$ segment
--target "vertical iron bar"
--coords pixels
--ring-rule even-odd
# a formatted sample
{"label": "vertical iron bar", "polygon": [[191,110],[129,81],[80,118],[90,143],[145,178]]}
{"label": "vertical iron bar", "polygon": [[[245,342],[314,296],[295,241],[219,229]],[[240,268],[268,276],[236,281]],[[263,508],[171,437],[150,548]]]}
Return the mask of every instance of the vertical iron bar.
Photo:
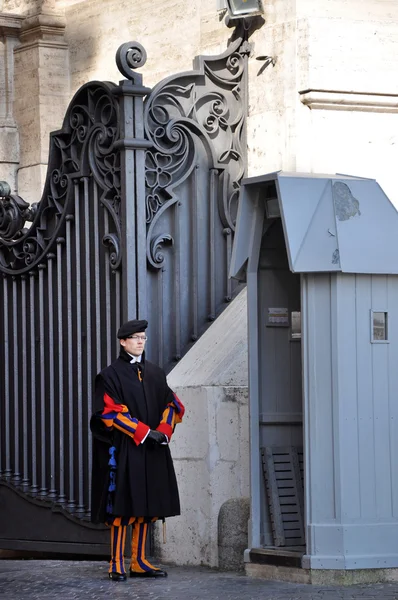
{"label": "vertical iron bar", "polygon": [[158,311],[157,309],[158,317],[158,364],[163,366],[164,362],[164,330],[163,323],[164,308],[163,304],[164,300],[163,295],[163,269],[159,269],[157,275],[158,306]]}
{"label": "vertical iron bar", "polygon": [[[5,420],[2,413],[2,407],[5,407],[6,402],[5,389],[6,372],[5,371],[4,359],[0,361],[0,477],[2,476],[4,467],[4,460],[5,452],[3,451],[3,447],[4,433],[6,428],[5,425]],[[4,335],[5,331],[4,322],[4,314],[2,314],[0,319],[1,325],[1,330],[4,334],[0,338],[0,356],[3,357],[5,356],[5,343]],[[2,278],[3,280],[4,274]]]}
{"label": "vertical iron bar", "polygon": [[64,451],[65,447],[64,432],[64,346],[62,342],[63,338],[63,294],[62,247],[66,240],[61,237],[57,239],[57,290],[58,312],[58,400],[59,422],[59,440],[58,444],[59,448],[59,491],[58,502],[62,505],[66,503],[67,499],[65,492],[65,460]]}
{"label": "vertical iron bar", "polygon": [[[108,247],[105,252],[105,311],[106,315],[105,319],[106,337],[106,346],[107,364],[110,364],[112,355],[111,352],[111,308],[110,285],[110,253]],[[109,217],[108,213],[105,208],[104,210],[105,235],[109,234]]]}
{"label": "vertical iron bar", "polygon": [[73,413],[74,407],[73,368],[73,334],[72,311],[72,268],[71,245],[71,224],[74,218],[72,214],[66,215],[66,273],[67,305],[68,339],[67,363],[68,375],[68,404],[67,408],[68,414],[68,447],[69,451],[68,458],[68,467],[69,471],[68,476],[68,501],[67,506],[69,510],[73,511],[76,506],[74,498],[75,491],[74,480],[74,417]]}
{"label": "vertical iron bar", "polygon": [[[92,349],[92,338],[91,315],[92,308],[91,293],[91,284],[90,241],[90,215],[89,178],[83,178],[84,192],[84,227],[85,251],[85,277],[86,287],[85,291],[86,311],[86,326],[85,330],[86,338],[86,363],[85,367],[87,376],[87,423],[90,422],[92,411],[92,364],[93,360]],[[91,444],[88,442],[87,453],[87,469],[86,478],[88,482],[88,499],[91,495],[91,471],[92,459]]]}
{"label": "vertical iron bar", "polygon": [[176,202],[174,215],[175,217],[175,229],[176,233],[175,238],[175,254],[176,258],[175,263],[174,293],[175,325],[175,360],[180,360],[181,356],[181,301],[180,297],[181,289],[181,253],[180,249],[181,231],[181,227],[179,211],[180,202]]}
{"label": "vertical iron bar", "polygon": [[55,370],[54,366],[55,358],[54,335],[54,308],[53,285],[53,263],[55,256],[52,252],[47,255],[48,263],[48,281],[47,285],[48,301],[48,348],[47,357],[49,372],[49,427],[50,449],[50,487],[48,497],[54,500],[57,496],[55,469],[55,379]]}
{"label": "vertical iron bar", "polygon": [[19,361],[18,344],[19,340],[18,331],[18,290],[16,277],[12,277],[12,320],[13,342],[13,371],[14,381],[13,392],[14,414],[14,471],[12,480],[15,484],[19,484],[21,480],[20,471],[20,452],[19,443],[20,435],[19,395]]}
{"label": "vertical iron bar", "polygon": [[232,298],[232,281],[229,276],[231,259],[232,251],[232,233],[230,228],[225,228],[223,231],[224,235],[226,238],[226,258],[227,266],[226,264],[227,269],[226,274],[226,283],[227,293],[225,299],[228,303]]}
{"label": "vertical iron bar", "polygon": [[[2,407],[5,407],[6,402],[5,389],[4,390],[5,382],[5,370],[4,359],[0,361],[0,479],[2,475],[4,467],[4,458],[5,454],[3,450],[3,443],[5,427],[5,420],[2,413]],[[0,338],[0,356],[3,357],[5,356],[4,321],[4,314],[2,314],[0,318],[1,328],[3,334]],[[4,275],[0,278],[3,279]]]}
{"label": "vertical iron bar", "polygon": [[[121,324],[121,275],[118,269],[115,273],[115,316],[116,324],[115,331],[116,333]],[[116,344],[116,355],[118,355],[120,348],[120,344],[119,340],[115,336]]]}
{"label": "vertical iron bar", "polygon": [[210,307],[209,320],[213,321],[216,317],[216,280],[215,257],[215,234],[216,200],[216,181],[217,169],[210,169],[210,201],[209,212],[210,210],[209,219],[209,241],[210,263]]}
{"label": "vertical iron bar", "polygon": [[96,325],[95,329],[96,349],[96,370],[97,374],[101,370],[102,364],[102,360],[101,345],[102,341],[101,336],[101,309],[100,286],[100,259],[99,236],[99,210],[98,189],[97,184],[94,179],[93,184],[93,194],[94,216],[93,230],[94,232],[94,270],[95,292],[95,321]]}
{"label": "vertical iron bar", "polygon": [[12,473],[10,459],[11,461],[10,444],[10,391],[9,378],[8,374],[10,373],[9,362],[9,350],[10,346],[9,327],[9,314],[8,291],[8,278],[3,274],[4,308],[4,350],[5,348],[4,357],[5,379],[5,415],[4,419],[5,423],[5,466],[4,477],[9,478]]}
{"label": "vertical iron bar", "polygon": [[195,341],[198,339],[198,283],[199,271],[198,273],[199,265],[199,247],[198,243],[199,239],[198,220],[198,181],[199,165],[196,166],[193,173],[193,192],[192,215],[192,287],[193,299],[192,297],[193,305],[193,325],[192,340]]}
{"label": "vertical iron bar", "polygon": [[148,310],[148,304],[146,300],[146,287],[143,283],[146,279],[146,225],[145,188],[145,156],[146,148],[150,148],[152,143],[144,139],[144,120],[143,97],[148,94],[151,90],[142,86],[142,75],[134,73],[134,81],[122,81],[118,89],[120,96],[120,138],[113,148],[120,149],[121,181],[121,218],[122,232],[121,237],[123,280],[122,291],[123,295],[122,312],[122,319],[146,318]]}
{"label": "vertical iron bar", "polygon": [[31,449],[32,469],[31,486],[30,491],[33,495],[37,494],[39,489],[38,484],[38,472],[37,449],[37,418],[36,395],[36,342],[35,319],[35,272],[31,271],[29,272],[30,280],[29,284],[30,300],[30,366],[31,378],[30,382],[31,394],[31,430],[32,434]]}
{"label": "vertical iron bar", "polygon": [[76,509],[77,512],[84,512],[83,482],[84,478],[83,447],[83,405],[82,378],[82,318],[81,267],[81,243],[80,220],[80,181],[75,182],[75,212],[75,258],[76,280],[76,345],[75,345],[77,364],[77,393],[76,397],[77,401],[77,462],[79,466],[78,471],[78,503]]}
{"label": "vertical iron bar", "polygon": [[[143,108],[144,98],[151,90],[140,85],[141,81],[135,77],[136,84],[133,101],[132,127],[137,144],[136,150],[130,149],[125,155],[133,155],[135,172],[134,177],[135,219],[135,233],[136,279],[133,284],[136,291],[136,317],[141,319],[148,317],[147,287],[145,283],[147,276],[146,239],[146,204],[145,181],[145,171],[146,149],[151,147],[151,142],[145,140],[144,127],[144,110]],[[124,135],[129,138],[128,128],[132,125],[127,125],[125,119],[124,123],[125,125]],[[125,278],[129,277],[128,262],[125,266]],[[128,193],[123,200],[130,201]],[[129,99],[125,98],[124,110]],[[125,165],[128,168],[128,156]],[[128,241],[125,238],[126,251]],[[127,255],[123,261],[126,263]],[[125,118],[128,113],[124,112]],[[127,177],[129,172],[126,170]],[[131,306],[130,311],[134,308]]]}
{"label": "vertical iron bar", "polygon": [[40,364],[40,449],[41,447],[40,462],[41,467],[40,476],[41,486],[39,490],[39,496],[47,496],[46,477],[46,397],[45,364],[45,333],[44,324],[45,320],[44,309],[44,273],[45,265],[42,263],[38,265],[39,273],[39,334],[40,344],[39,348]]}
{"label": "vertical iron bar", "polygon": [[27,344],[27,302],[26,277],[24,274],[21,278],[21,319],[22,323],[21,332],[22,342],[23,346],[21,359],[22,363],[22,422],[23,444],[23,475],[22,484],[25,490],[27,488],[29,483],[28,464],[28,383],[27,379],[28,375],[27,364],[28,351]]}

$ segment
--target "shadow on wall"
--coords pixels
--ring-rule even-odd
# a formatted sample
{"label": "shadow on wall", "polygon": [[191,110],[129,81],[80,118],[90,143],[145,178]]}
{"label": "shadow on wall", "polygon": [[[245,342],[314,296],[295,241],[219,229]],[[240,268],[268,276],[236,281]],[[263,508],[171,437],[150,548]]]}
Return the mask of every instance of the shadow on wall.
{"label": "shadow on wall", "polygon": [[100,53],[100,37],[98,31],[100,26],[95,19],[90,19],[84,12],[84,7],[79,4],[69,8],[65,11],[66,21],[65,39],[69,48],[69,56],[71,96],[83,85],[92,80],[102,80],[105,78],[101,74],[101,60],[99,60]]}

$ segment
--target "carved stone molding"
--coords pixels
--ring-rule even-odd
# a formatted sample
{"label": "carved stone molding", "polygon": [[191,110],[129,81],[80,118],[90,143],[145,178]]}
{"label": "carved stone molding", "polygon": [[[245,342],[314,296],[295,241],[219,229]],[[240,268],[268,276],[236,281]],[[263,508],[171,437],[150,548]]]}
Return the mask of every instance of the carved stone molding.
{"label": "carved stone molding", "polygon": [[25,18],[22,23],[20,35],[21,45],[14,51],[17,53],[22,51],[26,51],[30,47],[35,45],[64,48],[69,47],[64,40],[66,21],[64,16],[59,14],[49,14],[41,13]]}
{"label": "carved stone molding", "polygon": [[0,13],[0,36],[9,37],[17,37],[19,36],[24,16],[14,14]]}
{"label": "carved stone molding", "polygon": [[364,111],[394,113],[398,112],[398,94],[363,93],[352,91],[341,91],[313,89],[307,89],[299,92],[301,102],[313,110],[319,109],[326,110]]}
{"label": "carved stone molding", "polygon": [[[0,96],[0,127],[15,127],[15,122],[13,114],[14,76],[14,47],[18,44],[20,31],[24,17],[17,15],[11,15],[0,13],[0,62],[5,66],[1,70],[0,81],[0,85],[2,89]],[[0,161],[4,162],[5,158],[2,154],[0,149]],[[10,141],[7,139],[8,153],[10,150]]]}

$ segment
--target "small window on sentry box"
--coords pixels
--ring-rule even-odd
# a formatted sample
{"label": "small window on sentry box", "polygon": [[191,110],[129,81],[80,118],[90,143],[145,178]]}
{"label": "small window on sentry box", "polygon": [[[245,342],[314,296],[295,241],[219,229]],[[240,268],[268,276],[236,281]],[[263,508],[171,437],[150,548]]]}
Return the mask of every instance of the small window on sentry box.
{"label": "small window on sentry box", "polygon": [[371,342],[388,342],[388,311],[381,311],[371,310]]}

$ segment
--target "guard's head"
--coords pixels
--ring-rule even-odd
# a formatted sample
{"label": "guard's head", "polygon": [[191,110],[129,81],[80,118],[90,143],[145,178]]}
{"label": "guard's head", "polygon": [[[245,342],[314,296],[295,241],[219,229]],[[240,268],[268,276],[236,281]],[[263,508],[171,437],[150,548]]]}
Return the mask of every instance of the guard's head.
{"label": "guard's head", "polygon": [[117,336],[120,340],[121,346],[130,354],[134,356],[140,356],[143,352],[147,338],[145,333],[148,323],[146,320],[132,320],[123,324],[118,331]]}
{"label": "guard's head", "polygon": [[126,339],[130,336],[137,333],[142,333],[146,330],[148,326],[148,322],[145,320],[130,320],[123,324],[119,329],[117,333],[118,339]]}

